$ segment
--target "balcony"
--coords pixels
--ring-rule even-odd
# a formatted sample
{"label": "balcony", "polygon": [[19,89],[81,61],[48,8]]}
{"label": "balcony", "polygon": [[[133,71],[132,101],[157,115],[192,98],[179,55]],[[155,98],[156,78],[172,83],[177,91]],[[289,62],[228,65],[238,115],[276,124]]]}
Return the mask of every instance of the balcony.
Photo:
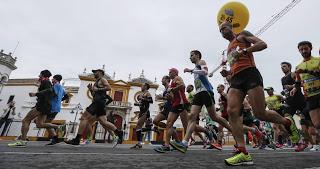
{"label": "balcony", "polygon": [[10,54],[6,54],[2,52],[4,51],[2,49],[0,52],[0,62],[5,65],[12,69],[13,70],[14,70],[18,67],[15,66],[16,60],[18,58],[14,58],[11,56],[11,52]]}
{"label": "balcony", "polygon": [[133,105],[129,102],[118,101],[114,101],[110,103],[107,107],[111,107],[124,108],[131,108],[132,106]]}

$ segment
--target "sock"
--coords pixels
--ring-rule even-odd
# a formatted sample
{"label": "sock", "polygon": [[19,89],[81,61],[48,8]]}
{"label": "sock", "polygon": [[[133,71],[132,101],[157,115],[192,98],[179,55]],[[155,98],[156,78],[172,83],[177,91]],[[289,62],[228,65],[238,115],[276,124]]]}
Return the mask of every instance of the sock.
{"label": "sock", "polygon": [[53,142],[58,142],[58,136],[56,135],[57,136],[53,136],[52,141]]}
{"label": "sock", "polygon": [[184,140],[182,142],[183,145],[188,146],[188,142]]}
{"label": "sock", "polygon": [[[211,138],[208,136],[210,135],[209,130],[206,129],[204,132],[206,135],[207,136],[209,137],[207,138]],[[210,140],[208,141],[212,141],[212,139],[209,139]]]}
{"label": "sock", "polygon": [[138,144],[142,144],[142,131],[141,130],[137,130],[136,132],[138,143]]}
{"label": "sock", "polygon": [[121,133],[121,131],[117,129],[115,130],[114,131],[115,135],[119,136]]}
{"label": "sock", "polygon": [[80,141],[81,135],[82,134],[77,134],[76,138],[75,139]]}
{"label": "sock", "polygon": [[241,152],[242,152],[247,155],[248,153],[245,147],[237,147],[237,149]]}

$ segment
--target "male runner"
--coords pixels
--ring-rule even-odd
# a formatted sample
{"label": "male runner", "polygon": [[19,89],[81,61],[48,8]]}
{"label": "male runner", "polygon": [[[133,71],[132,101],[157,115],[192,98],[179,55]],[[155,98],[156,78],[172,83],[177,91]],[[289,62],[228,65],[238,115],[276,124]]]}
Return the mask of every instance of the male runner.
{"label": "male runner", "polygon": [[30,125],[31,121],[37,118],[36,123],[37,128],[52,128],[57,129],[59,125],[55,125],[50,123],[45,123],[47,116],[50,112],[51,108],[51,98],[53,93],[52,86],[52,85],[49,79],[52,75],[50,71],[48,70],[44,70],[40,72],[39,79],[40,85],[37,93],[29,93],[30,98],[31,97],[37,97],[37,101],[36,106],[29,111],[22,121],[21,131],[21,135],[20,139],[13,143],[9,143],[8,146],[11,147],[26,147],[27,145],[27,141],[26,139],[27,135]]}
{"label": "male runner", "polygon": [[312,44],[311,42],[307,41],[303,41],[298,43],[298,47],[299,51],[303,58],[303,61],[297,66],[296,67],[296,76],[295,87],[291,90],[290,94],[291,96],[295,95],[297,91],[301,90],[301,85],[303,88],[307,103],[307,107],[309,110],[309,114],[311,118],[312,122],[318,133],[320,133],[320,58],[311,56]]}
{"label": "male runner", "polygon": [[[60,75],[54,75],[52,79],[53,89],[53,95],[51,98],[51,111],[47,116],[46,123],[51,123],[59,112],[61,111],[61,102],[69,98],[63,87],[60,83],[62,79],[62,76]],[[48,144],[46,145],[53,145],[59,142],[58,139],[56,132],[56,131],[52,128],[47,129],[47,130],[49,134],[49,138],[51,138],[51,142]]]}
{"label": "male runner", "polygon": [[298,131],[294,124],[293,119],[283,117],[274,111],[265,110],[265,101],[263,89],[263,80],[254,62],[253,52],[261,51],[267,48],[267,44],[246,30],[236,35],[232,30],[232,24],[228,22],[224,22],[219,27],[222,36],[230,42],[227,49],[228,55],[228,61],[231,67],[230,71],[225,70],[221,72],[224,77],[231,74],[231,85],[228,94],[228,106],[227,111],[229,115],[229,122],[233,129],[232,133],[237,143],[239,153],[230,158],[226,159],[225,162],[228,165],[252,165],[253,163],[252,157],[248,153],[246,149],[242,127],[243,123],[240,119],[242,103],[245,96],[248,94],[253,113],[255,117],[261,120],[282,124],[294,135],[298,135]]}
{"label": "male runner", "polygon": [[139,106],[140,110],[138,120],[136,127],[136,132],[138,143],[129,149],[141,149],[142,147],[142,137],[143,139],[142,130],[143,124],[148,120],[146,119],[150,118],[150,112],[149,110],[150,104],[154,103],[151,95],[148,90],[149,90],[150,86],[148,83],[146,83],[141,86],[141,92],[142,92],[138,97],[138,99],[139,103],[135,103],[136,106]]}
{"label": "male runner", "polygon": [[212,120],[217,122],[225,127],[229,130],[231,129],[227,121],[223,118],[217,115],[215,110],[215,106],[213,88],[208,80],[208,68],[205,61],[201,60],[202,56],[198,50],[194,50],[190,52],[190,58],[191,62],[195,64],[195,69],[184,68],[184,72],[189,72],[194,74],[194,84],[196,89],[196,93],[193,100],[192,104],[191,111],[188,121],[188,125],[186,133],[184,140],[180,143],[175,141],[169,142],[173,147],[184,153],[187,151],[188,141],[190,139],[191,135],[197,126],[196,120],[204,104],[206,106],[208,113]]}
{"label": "male runner", "polygon": [[121,142],[123,134],[123,132],[117,129],[117,127],[113,124],[107,121],[106,113],[105,109],[107,97],[107,91],[111,90],[111,88],[108,82],[104,77],[104,72],[101,68],[96,70],[91,70],[94,74],[96,81],[93,86],[91,83],[87,86],[89,90],[92,94],[93,98],[92,102],[86,110],[82,115],[78,130],[78,134],[77,134],[76,138],[73,139],[68,141],[65,141],[65,143],[75,145],[79,145],[82,134],[87,125],[91,121],[95,121],[91,119],[95,117],[106,130],[111,130],[118,136],[117,141],[119,138],[119,142]]}

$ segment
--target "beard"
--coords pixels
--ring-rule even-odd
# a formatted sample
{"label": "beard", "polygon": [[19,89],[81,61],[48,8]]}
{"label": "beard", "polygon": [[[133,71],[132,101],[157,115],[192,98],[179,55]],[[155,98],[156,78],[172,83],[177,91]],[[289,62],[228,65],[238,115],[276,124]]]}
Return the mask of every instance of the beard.
{"label": "beard", "polygon": [[302,56],[305,58],[309,58],[311,56],[311,52],[305,52],[301,54],[303,55]]}

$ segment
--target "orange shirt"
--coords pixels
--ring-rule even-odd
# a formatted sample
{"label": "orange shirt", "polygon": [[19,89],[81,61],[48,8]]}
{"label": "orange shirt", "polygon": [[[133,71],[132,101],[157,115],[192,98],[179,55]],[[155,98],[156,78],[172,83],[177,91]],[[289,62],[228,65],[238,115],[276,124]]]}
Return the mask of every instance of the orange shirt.
{"label": "orange shirt", "polygon": [[[243,70],[251,67],[255,67],[255,63],[254,61],[253,54],[248,52],[245,56],[244,54],[240,56],[239,57],[239,58],[231,63],[230,62],[231,72],[231,76],[233,76]],[[238,36],[236,36],[236,38],[232,41],[230,43],[227,50],[228,55],[238,47],[239,47],[239,51],[241,49],[244,49],[249,47],[252,45],[249,43],[241,42],[238,40],[237,39]]]}

